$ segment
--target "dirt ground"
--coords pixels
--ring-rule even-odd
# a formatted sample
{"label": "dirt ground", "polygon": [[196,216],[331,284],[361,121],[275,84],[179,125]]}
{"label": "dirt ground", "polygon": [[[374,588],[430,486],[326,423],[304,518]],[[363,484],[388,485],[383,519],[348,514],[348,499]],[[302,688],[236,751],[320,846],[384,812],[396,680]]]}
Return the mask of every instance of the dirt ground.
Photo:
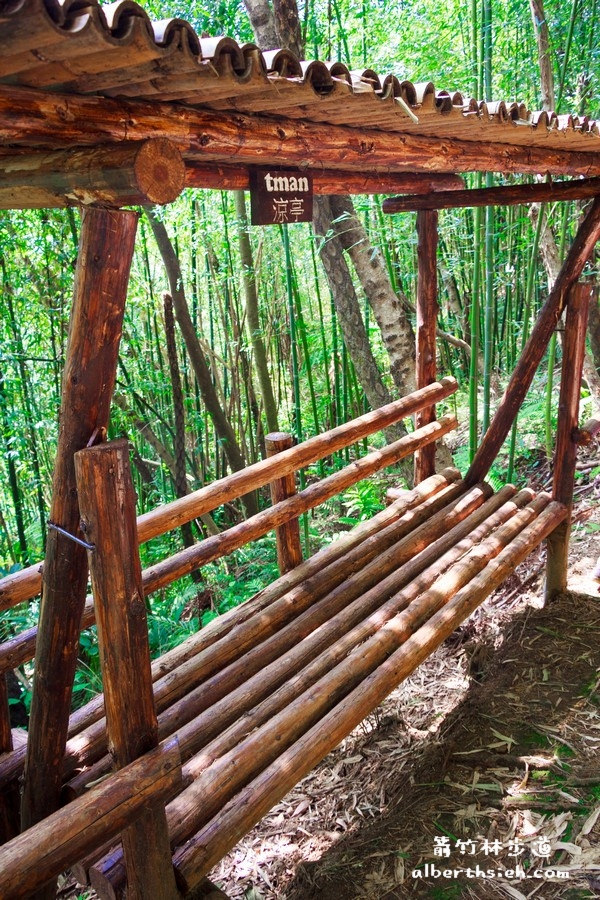
{"label": "dirt ground", "polygon": [[600,595],[591,575],[600,549],[600,481],[583,478],[577,490],[568,593],[543,609],[544,550],[527,560],[506,584],[360,727],[259,824],[210,875],[231,897],[249,900],[388,900],[392,898],[530,898],[600,898]]}

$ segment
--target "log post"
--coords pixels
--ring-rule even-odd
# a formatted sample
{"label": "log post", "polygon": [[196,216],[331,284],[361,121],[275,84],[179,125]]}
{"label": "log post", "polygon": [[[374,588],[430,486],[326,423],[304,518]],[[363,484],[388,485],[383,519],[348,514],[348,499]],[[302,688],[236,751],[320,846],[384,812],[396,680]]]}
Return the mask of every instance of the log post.
{"label": "log post", "polygon": [[[4,843],[18,833],[19,811],[19,793],[18,781],[15,780],[4,788],[0,797],[0,844]],[[0,754],[12,751],[13,747],[7,681],[5,672],[0,672]]]}
{"label": "log post", "polygon": [[[438,234],[437,230],[438,214],[435,209],[417,212],[418,256],[417,306],[416,335],[416,384],[418,389],[436,381],[436,336],[438,307],[437,296],[437,252]],[[415,485],[435,473],[435,444],[431,444],[415,452],[414,479]],[[431,406],[417,412],[415,423],[417,428],[435,421],[435,406]]]}
{"label": "log post", "polygon": [[[74,458],[83,530],[93,546],[88,555],[96,612],[109,747],[117,767],[122,768],[158,745],[158,731],[153,692],[145,606],[138,546],[134,491],[129,464],[129,447],[125,439],[78,451]],[[140,819],[122,833],[128,880],[128,897],[138,900],[173,900],[178,896],[173,872],[164,804],[143,813]]]}
{"label": "log post", "polygon": [[[86,446],[96,430],[107,427],[114,383],[130,265],[132,258],[138,217],[134,212],[90,209],[83,212],[70,327],[62,389],[60,430],[54,476],[50,521],[74,535],[78,532],[79,516],[73,457],[74,452]],[[67,733],[82,614],[85,603],[88,568],[84,549],[60,532],[50,529],[46,548],[34,684],[22,806],[22,828],[28,828],[58,808],[62,776],[62,761]],[[52,885],[41,897],[55,896]]]}
{"label": "log post", "polygon": [[540,313],[495,414],[465,477],[465,481],[470,484],[480,481],[487,473],[510,430],[565,306],[568,292],[581,275],[582,271],[600,236],[600,197],[597,197],[579,228],[575,238],[552,289]]}
{"label": "log post", "polygon": [[562,351],[563,352],[553,479],[553,499],[568,507],[568,515],[547,538],[546,600],[567,589],[567,569],[575,468],[578,444],[576,440],[589,303],[595,292],[594,286],[588,282],[572,286],[568,299]]}
{"label": "log post", "polygon": [[[300,539],[299,519],[295,518],[276,528],[277,557],[280,574],[283,575],[290,571],[303,561],[302,550]],[[296,494],[295,473],[292,472],[272,481],[270,485],[271,500],[273,505]],[[291,448],[295,442],[292,435],[280,432],[272,432],[265,436],[265,445],[267,458],[271,457],[283,450]]]}

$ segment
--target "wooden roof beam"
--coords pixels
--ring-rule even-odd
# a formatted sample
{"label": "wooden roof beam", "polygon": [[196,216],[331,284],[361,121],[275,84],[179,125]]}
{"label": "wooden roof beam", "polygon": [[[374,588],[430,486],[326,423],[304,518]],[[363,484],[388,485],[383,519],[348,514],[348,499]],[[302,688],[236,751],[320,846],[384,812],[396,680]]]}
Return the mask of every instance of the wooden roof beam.
{"label": "wooden roof beam", "polygon": [[183,107],[172,104],[117,100],[95,96],[64,95],[12,87],[0,89],[0,140],[7,145],[63,149],[68,146],[143,140],[165,136],[178,146],[186,160],[231,164],[304,166],[362,172],[453,172],[482,171],[566,175],[600,176],[600,153],[550,149],[514,144],[459,140],[339,126]]}
{"label": "wooden roof beam", "polygon": [[[399,173],[373,172],[351,172],[322,169],[309,169],[313,178],[313,189],[315,194],[331,195],[362,194],[384,194],[396,191],[409,191],[415,194],[427,194],[431,192],[451,192],[464,189],[464,181],[460,176],[451,174],[414,172]],[[186,187],[197,188],[211,188],[225,190],[243,190],[249,188],[249,167],[202,163],[195,160],[186,161]]]}
{"label": "wooden roof beam", "polygon": [[392,197],[383,201],[382,208],[385,213],[393,213],[411,211],[500,205],[504,206],[540,202],[550,202],[564,200],[575,200],[593,197],[600,194],[600,177],[567,181],[511,185],[469,190],[441,191],[434,196],[408,196]]}
{"label": "wooden roof beam", "polygon": [[137,142],[61,151],[37,151],[0,158],[0,209],[51,208],[84,205],[95,205],[118,208],[125,206],[147,204],[164,204],[175,200],[184,187],[185,169],[180,150],[166,138],[155,138]]}

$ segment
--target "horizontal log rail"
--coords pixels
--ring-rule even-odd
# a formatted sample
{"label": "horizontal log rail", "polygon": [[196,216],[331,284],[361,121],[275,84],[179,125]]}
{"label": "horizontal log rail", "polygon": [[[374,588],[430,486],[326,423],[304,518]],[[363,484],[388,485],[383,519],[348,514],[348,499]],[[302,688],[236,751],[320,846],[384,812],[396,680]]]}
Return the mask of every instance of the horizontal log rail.
{"label": "horizontal log rail", "polygon": [[585,446],[591,444],[598,435],[600,435],[600,419],[591,418],[580,427],[575,429],[572,437],[576,444]]}
{"label": "horizontal log rail", "polygon": [[[229,708],[229,702],[253,677],[263,697],[284,681],[287,675],[283,657],[298,648],[312,633],[320,641],[328,631],[336,637],[340,634],[339,614],[356,601],[368,595],[371,601],[381,579],[390,576],[383,588],[390,589],[390,578],[401,586],[408,576],[416,574],[427,564],[427,549],[431,543],[446,535],[482,506],[492,490],[484,484],[461,496],[462,485],[456,485],[419,507],[414,516],[405,517],[379,533],[330,567],[281,598],[280,602],[237,628],[229,637],[196,657],[193,662],[155,683],[155,699],[159,714],[159,735],[164,737],[175,732],[186,735],[186,754],[194,753],[205,734],[207,723],[204,712],[221,704]],[[104,774],[110,765],[108,756],[94,765],[88,765],[100,746],[96,728],[79,732],[67,746],[64,772],[85,762],[86,770],[74,776],[67,785],[67,796]],[[302,653],[295,663],[303,661]]]}
{"label": "horizontal log rail", "polygon": [[[231,474],[179,499],[138,516],[138,540],[140,544],[174,529],[228,502],[269,483],[274,479],[301,469],[376,432],[396,423],[418,411],[444,399],[459,388],[455,378],[447,377],[437,382],[328,431],[310,438],[297,446]],[[43,563],[39,562],[0,580],[0,612],[38,595],[41,589]]]}
{"label": "horizontal log rail", "polygon": [[[340,556],[378,528],[382,518],[396,519],[406,510],[434,492],[439,490],[450,481],[456,481],[460,476],[458,470],[447,469],[410,491],[405,491],[401,502],[357,526],[334,543],[315,554],[283,579],[279,579],[261,592],[257,601],[232,609],[173,649],[169,651],[152,665],[155,679],[193,656],[198,650],[198,643],[202,647],[215,641],[232,627],[232,623],[242,620],[251,614],[256,602],[266,604],[283,592],[282,584],[291,587]],[[9,639],[0,646],[0,672],[6,672],[34,658],[37,630],[35,626]],[[69,733],[73,734],[83,726],[80,721],[89,709],[98,706],[98,698],[73,714]],[[80,628],[85,629],[94,624],[95,618],[93,602],[91,596],[86,603]],[[97,718],[92,715],[87,724]]]}
{"label": "horizontal log rail", "polygon": [[[256,597],[213,622],[153,664],[155,702],[161,721],[163,711],[182,700],[188,715],[196,715],[208,694],[198,686],[227,666],[237,666],[241,675],[247,677],[252,659],[248,659],[248,653],[258,642],[268,639],[287,625],[301,612],[332,591],[347,581],[350,572],[360,569],[401,539],[413,555],[416,542],[428,542],[447,531],[461,516],[469,499],[451,469],[452,483],[438,475],[429,479],[412,492],[413,497],[395,504],[356,528],[357,538],[352,532],[335,542],[259,593]],[[66,777],[70,777],[82,764],[88,765],[106,752],[106,732],[103,717],[103,697],[99,696],[72,714],[63,768]],[[0,787],[21,774],[25,754],[22,748],[0,759]],[[492,491],[487,484],[471,493],[471,502],[482,500]],[[376,581],[380,570],[375,565],[371,574]],[[266,660],[259,658],[256,665],[261,669]]]}
{"label": "horizontal log rail", "polygon": [[514,185],[504,185],[488,188],[442,191],[438,191],[435,195],[419,196],[399,196],[385,199],[382,204],[383,212],[388,214],[409,211],[449,209],[468,207],[479,207],[499,205],[510,205],[573,200],[594,197],[600,193],[600,177],[586,179]]}
{"label": "horizontal log rail", "polygon": [[447,414],[438,421],[423,427],[378,451],[371,453],[334,474],[308,487],[294,496],[280,502],[222,533],[208,538],[171,556],[167,559],[143,571],[143,584],[147,595],[188,574],[200,566],[226,555],[280,525],[315,507],[366,477],[387,466],[392,465],[424,446],[440,438],[458,426],[455,415]]}
{"label": "horizontal log rail", "polygon": [[176,791],[181,781],[181,761],[177,739],[169,739],[158,747],[124,767],[77,799],[0,847],[0,896],[5,900],[21,900],[62,872],[71,863],[120,833],[124,827],[135,821],[154,803],[164,800]]}

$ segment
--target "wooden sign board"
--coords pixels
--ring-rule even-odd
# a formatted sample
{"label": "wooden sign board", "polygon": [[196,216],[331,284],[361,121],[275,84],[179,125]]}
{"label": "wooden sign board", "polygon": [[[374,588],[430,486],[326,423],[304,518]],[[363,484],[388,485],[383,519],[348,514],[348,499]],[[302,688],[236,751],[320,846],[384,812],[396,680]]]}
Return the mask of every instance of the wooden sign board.
{"label": "wooden sign board", "polygon": [[251,209],[251,225],[292,224],[300,222],[311,222],[313,215],[313,181],[311,172],[296,170],[286,170],[274,167],[256,168],[250,171]]}

